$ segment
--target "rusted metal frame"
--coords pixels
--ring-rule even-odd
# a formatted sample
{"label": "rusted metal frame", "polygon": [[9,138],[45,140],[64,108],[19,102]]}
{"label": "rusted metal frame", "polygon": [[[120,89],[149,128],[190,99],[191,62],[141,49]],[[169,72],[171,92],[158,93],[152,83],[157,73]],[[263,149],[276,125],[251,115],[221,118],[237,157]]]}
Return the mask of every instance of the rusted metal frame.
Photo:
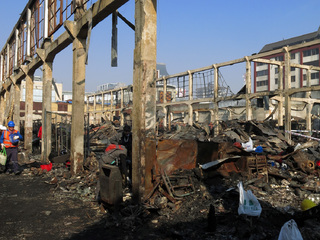
{"label": "rusted metal frame", "polygon": [[9,43],[9,76],[13,74],[14,63],[15,53],[15,46],[16,42],[14,37],[11,43]]}
{"label": "rusted metal frame", "polygon": [[[69,19],[73,14],[73,1],[64,0],[66,1],[64,2],[63,0],[51,0],[49,4],[49,9],[51,10],[50,15],[53,15],[49,17],[49,24],[53,19],[53,26],[50,27],[53,29],[49,30],[48,36],[51,37],[63,24],[64,21]],[[57,5],[58,1],[60,2],[60,4],[57,9]],[[59,19],[59,22],[57,22],[57,19]],[[70,9],[70,12],[67,11]]]}
{"label": "rusted metal frame", "polygon": [[26,21],[23,21],[23,23],[21,23],[19,30],[19,38],[18,55],[18,65],[21,65],[24,61],[26,58],[26,51],[27,36],[26,32],[27,28],[26,25],[27,25]]}
{"label": "rusted metal frame", "polygon": [[169,183],[169,178],[168,180],[166,173],[165,175],[165,171],[163,174],[161,172],[161,177],[167,189],[167,190],[171,197],[173,197],[172,188],[170,181]]}
{"label": "rusted metal frame", "polygon": [[31,9],[31,13],[30,26],[30,56],[34,56],[36,53],[36,43],[35,39],[36,31],[36,14],[35,16],[36,9],[35,4],[34,4]]}
{"label": "rusted metal frame", "polygon": [[163,188],[159,187],[159,192],[165,196],[167,198],[173,203],[176,203],[177,201],[174,197],[170,195],[166,192],[165,192]]}
{"label": "rusted metal frame", "polygon": [[145,196],[142,202],[145,203],[153,194],[158,187],[161,181],[159,179],[154,185],[153,189]]}
{"label": "rusted metal frame", "polygon": [[44,0],[36,0],[32,6],[31,7],[31,32],[30,30],[31,38],[31,51],[30,55],[33,56],[36,54],[36,49],[40,48],[41,41],[43,41],[44,40],[43,33],[41,26],[43,26],[40,24],[44,24],[44,16],[43,12],[41,15],[41,10],[43,10],[44,4]]}
{"label": "rusted metal frame", "polygon": [[3,79],[1,80],[5,81],[7,77],[7,69],[8,71],[7,66],[7,61],[8,57],[7,52],[7,47],[3,52]]}
{"label": "rusted metal frame", "polygon": [[[69,0],[66,0],[66,7],[63,9],[62,14],[62,16],[64,12],[66,12],[66,16],[65,20],[69,19],[73,14],[74,12],[73,5],[73,1],[71,0],[69,4],[68,3]],[[70,13],[68,16],[68,12],[67,12],[70,7]]]}
{"label": "rusted metal frame", "polygon": [[[63,25],[61,10],[62,8],[62,3],[61,5],[62,0],[49,0],[49,7],[48,5],[49,11],[49,16],[48,20],[49,24],[49,30],[48,35],[49,37]],[[60,10],[59,18],[59,22],[57,25],[57,15]],[[57,1],[61,2],[60,3],[60,6],[57,11]],[[52,22],[52,26],[51,24]]]}
{"label": "rusted metal frame", "polygon": [[38,16],[39,14],[38,23],[38,29],[37,44],[37,48],[41,48],[41,45],[44,39],[44,35],[45,35],[43,31],[44,31],[45,27],[44,25],[45,25],[44,21],[45,21],[44,11],[45,3],[44,5],[44,0],[38,0]]}

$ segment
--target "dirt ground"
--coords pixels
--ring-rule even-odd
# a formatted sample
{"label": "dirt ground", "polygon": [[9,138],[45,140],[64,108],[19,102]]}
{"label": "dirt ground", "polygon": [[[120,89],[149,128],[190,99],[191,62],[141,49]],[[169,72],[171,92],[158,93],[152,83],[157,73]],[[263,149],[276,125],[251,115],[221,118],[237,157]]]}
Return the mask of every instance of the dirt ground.
{"label": "dirt ground", "polygon": [[[0,239],[43,239],[157,239],[277,239],[282,225],[291,218],[290,214],[284,213],[272,207],[267,203],[261,202],[263,210],[260,217],[248,217],[237,214],[239,194],[235,188],[227,188],[233,185],[232,178],[226,182],[221,178],[212,178],[205,184],[195,181],[195,193],[187,197],[176,207],[170,208],[168,203],[167,207],[155,209],[134,205],[127,201],[122,205],[119,211],[100,205],[91,198],[87,199],[79,198],[73,193],[67,193],[65,188],[52,184],[52,179],[50,173],[45,173],[38,176],[33,175],[26,169],[20,176],[0,174],[1,189],[0,198],[1,209],[0,214]],[[314,239],[314,233],[318,220],[314,219],[309,225],[304,223],[303,234],[305,239]],[[216,232],[211,232],[208,226],[208,216],[211,203],[216,208],[215,220]]]}

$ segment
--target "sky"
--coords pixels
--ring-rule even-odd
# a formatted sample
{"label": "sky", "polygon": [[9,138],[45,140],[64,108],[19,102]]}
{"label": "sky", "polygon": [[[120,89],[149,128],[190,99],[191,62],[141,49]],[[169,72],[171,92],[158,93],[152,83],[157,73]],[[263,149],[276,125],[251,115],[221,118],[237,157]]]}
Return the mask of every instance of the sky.
{"label": "sky", "polygon": [[[251,55],[260,51],[264,45],[312,32],[317,31],[320,25],[320,0],[223,0],[201,0],[197,1],[185,0],[157,0],[157,62],[166,64],[167,70],[170,75],[209,66],[213,64],[229,61]],[[118,67],[111,67],[111,16],[98,24],[92,31],[89,50],[89,60],[86,70],[86,92],[93,92],[97,90],[97,86],[107,83],[121,82],[130,85],[133,81],[133,67],[134,31],[119,19],[118,24]],[[12,1],[0,0],[1,4],[0,13],[1,28],[0,26],[0,46],[2,50],[28,0],[16,0]],[[63,91],[72,91],[72,46],[70,45],[56,56],[53,65],[53,76],[56,82],[63,83]],[[239,91],[244,84],[245,64],[243,63],[220,69],[226,82],[234,93]],[[118,11],[134,24],[135,0],[131,0],[121,7]],[[63,27],[54,37],[55,38],[64,31]],[[39,70],[34,74],[41,75],[41,71]]]}

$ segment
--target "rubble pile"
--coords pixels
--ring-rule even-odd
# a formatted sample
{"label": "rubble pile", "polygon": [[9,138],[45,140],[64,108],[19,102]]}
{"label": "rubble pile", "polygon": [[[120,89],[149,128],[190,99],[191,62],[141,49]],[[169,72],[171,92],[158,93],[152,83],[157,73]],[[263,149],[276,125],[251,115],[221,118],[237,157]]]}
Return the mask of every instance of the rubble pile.
{"label": "rubble pile", "polygon": [[[167,139],[182,141],[188,140],[197,142],[197,152],[195,160],[195,167],[191,169],[179,169],[178,164],[173,171],[159,171],[153,177],[153,189],[149,191],[141,205],[134,205],[131,201],[130,189],[124,189],[123,202],[117,211],[104,205],[104,215],[96,214],[103,219],[103,227],[106,231],[112,229],[121,229],[121,235],[127,239],[278,239],[281,228],[290,218],[295,220],[304,239],[320,239],[319,225],[320,181],[320,172],[317,164],[320,156],[319,143],[306,138],[295,136],[290,143],[285,140],[283,131],[276,128],[274,122],[253,122],[228,121],[220,124],[220,134],[215,137],[211,136],[214,130],[204,125],[196,124],[192,126],[177,125],[170,131],[159,131],[158,147],[162,141]],[[84,170],[80,176],[71,176],[68,166],[64,163],[53,163],[52,170],[47,171],[30,163],[22,174],[45,176],[49,178],[48,184],[55,184],[55,194],[61,198],[62,196],[79,198],[85,201],[94,202],[96,198],[95,188],[99,173],[98,162],[101,152],[105,147],[105,140],[117,132],[113,126],[108,123],[94,128],[90,134],[91,147],[93,151],[85,163]],[[238,214],[239,200],[239,191],[237,185],[241,181],[245,190],[250,190],[261,204],[262,211],[259,217]],[[311,200],[316,207],[308,209],[301,209],[302,203],[305,199]]]}

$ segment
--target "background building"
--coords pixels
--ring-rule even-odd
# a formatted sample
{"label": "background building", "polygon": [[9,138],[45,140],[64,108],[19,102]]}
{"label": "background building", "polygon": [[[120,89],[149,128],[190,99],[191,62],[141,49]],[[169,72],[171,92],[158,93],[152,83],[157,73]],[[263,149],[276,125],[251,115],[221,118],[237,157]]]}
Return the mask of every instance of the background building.
{"label": "background building", "polygon": [[[267,91],[272,91],[278,89],[279,75],[279,70],[278,66],[269,64],[259,63],[254,63],[254,92]],[[306,65],[320,66],[319,61],[319,49],[320,45],[318,44],[309,47],[301,48],[295,50],[291,52],[291,62],[294,63]],[[320,27],[318,31],[296,37],[281,41],[265,45],[259,53],[261,53],[281,48],[286,46],[290,46],[295,45],[314,40],[320,38]],[[306,86],[306,70],[297,68],[291,67],[291,88],[298,88]],[[319,71],[311,71],[311,86],[319,85]],[[284,61],[284,53],[280,53],[282,54],[272,55],[265,57],[267,59],[280,61]]]}
{"label": "background building", "polygon": [[[36,102],[42,102],[42,98],[43,86],[42,77],[38,76],[34,76],[33,85],[33,101]],[[63,84],[61,83],[57,83],[55,82],[52,86],[52,102],[61,101],[62,99],[62,92]],[[21,83],[21,97],[20,101],[25,102],[26,96],[26,82],[24,79]]]}

